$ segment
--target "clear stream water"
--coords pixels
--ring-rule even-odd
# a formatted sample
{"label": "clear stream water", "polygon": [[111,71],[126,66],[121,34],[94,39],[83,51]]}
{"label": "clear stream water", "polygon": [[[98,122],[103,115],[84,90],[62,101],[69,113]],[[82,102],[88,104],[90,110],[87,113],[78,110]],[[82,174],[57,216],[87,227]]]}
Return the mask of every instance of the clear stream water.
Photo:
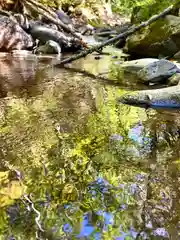
{"label": "clear stream water", "polygon": [[[116,98],[129,89],[142,89],[142,86],[135,83],[135,79],[125,75],[123,81],[106,81],[91,78],[78,72],[52,67],[52,59],[38,59],[33,56],[20,55],[15,56],[9,55],[1,56],[0,67],[0,192],[0,239],[15,239],[19,240],[30,239],[106,239],[110,240],[133,239],[180,239],[180,122],[179,111],[149,110],[117,104]],[[105,56],[99,60],[94,60],[95,55],[91,55],[72,64],[74,68],[85,69],[95,74],[106,72],[110,67],[112,60],[111,56]],[[119,57],[113,61],[118,61]]]}

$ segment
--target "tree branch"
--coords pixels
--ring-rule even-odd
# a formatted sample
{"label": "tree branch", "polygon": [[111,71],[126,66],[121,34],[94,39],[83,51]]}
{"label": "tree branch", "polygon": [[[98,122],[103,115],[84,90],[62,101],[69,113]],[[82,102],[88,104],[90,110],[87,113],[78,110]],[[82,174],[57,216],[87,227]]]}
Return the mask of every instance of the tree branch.
{"label": "tree branch", "polygon": [[81,44],[85,47],[88,48],[86,43],[83,41],[81,36],[80,36],[71,29],[58,18],[57,18],[56,14],[47,7],[47,10],[42,4],[35,2],[37,1],[31,0],[23,0],[25,5],[29,8],[38,13],[42,15],[55,24],[61,27],[65,30],[71,33],[74,37],[79,39]]}
{"label": "tree branch", "polygon": [[[149,25],[160,18],[163,17],[171,11],[177,6],[175,5],[171,5],[171,6],[165,9],[164,11],[157,15],[152,16],[150,19],[145,22],[142,23],[137,26],[133,27],[130,27],[130,29],[108,40],[103,42],[100,44],[93,47],[78,54],[72,56],[68,58],[63,60],[59,63],[54,66],[58,67],[61,67],[61,65],[72,62],[73,61],[86,56],[91,53],[98,50],[99,49],[111,44],[115,42],[121,38],[126,37],[134,33],[142,28],[143,28]],[[180,1],[178,2],[179,4],[180,2]]]}

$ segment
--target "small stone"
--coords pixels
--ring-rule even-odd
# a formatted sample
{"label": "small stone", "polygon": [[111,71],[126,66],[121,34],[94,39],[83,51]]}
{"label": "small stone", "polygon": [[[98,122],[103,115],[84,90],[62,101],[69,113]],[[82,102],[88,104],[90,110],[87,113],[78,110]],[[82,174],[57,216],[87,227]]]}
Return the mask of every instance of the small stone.
{"label": "small stone", "polygon": [[112,56],[113,59],[117,59],[119,57],[115,55],[116,56]]}
{"label": "small stone", "polygon": [[103,57],[99,56],[95,56],[94,59],[97,60],[101,59]]}
{"label": "small stone", "polygon": [[171,86],[178,85],[180,82],[180,73],[177,73],[175,74],[169,78],[168,79],[167,81],[169,86]]}

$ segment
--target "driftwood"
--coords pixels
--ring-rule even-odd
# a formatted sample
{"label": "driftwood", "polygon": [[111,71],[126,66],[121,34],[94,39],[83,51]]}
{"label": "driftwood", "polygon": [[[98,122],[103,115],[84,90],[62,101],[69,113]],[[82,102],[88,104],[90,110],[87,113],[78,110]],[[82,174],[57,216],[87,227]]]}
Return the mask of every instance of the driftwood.
{"label": "driftwood", "polygon": [[48,8],[45,8],[42,4],[35,2],[37,1],[31,0],[23,0],[24,4],[30,9],[31,9],[39,14],[43,15],[45,17],[53,23],[61,27],[68,32],[70,32],[74,37],[79,39],[81,44],[85,47],[88,48],[87,44],[83,41],[81,36],[73,31],[72,29],[65,24],[57,17],[55,13]]}
{"label": "driftwood", "polygon": [[164,11],[157,15],[152,16],[150,19],[142,23],[137,26],[130,27],[128,30],[106,41],[102,42],[102,43],[90,48],[89,49],[82,52],[78,54],[72,56],[68,58],[63,60],[59,63],[54,66],[59,67],[60,67],[65,64],[69,63],[73,61],[81,58],[86,56],[91,53],[98,50],[98,49],[102,49],[102,48],[115,42],[121,38],[126,37],[134,33],[142,28],[143,28],[149,25],[160,18],[163,17],[171,11],[178,5],[176,4],[177,5],[172,5],[164,10]]}

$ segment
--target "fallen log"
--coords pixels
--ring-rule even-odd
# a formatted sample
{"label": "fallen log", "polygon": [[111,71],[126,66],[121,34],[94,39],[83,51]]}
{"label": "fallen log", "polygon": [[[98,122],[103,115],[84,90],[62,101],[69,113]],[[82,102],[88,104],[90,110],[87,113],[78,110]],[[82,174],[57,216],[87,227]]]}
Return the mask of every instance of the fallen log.
{"label": "fallen log", "polygon": [[175,8],[176,8],[177,4],[179,4],[180,2],[179,0],[178,3],[167,8],[162,12],[160,14],[152,16],[151,18],[146,21],[142,23],[137,26],[133,26],[131,27],[126,31],[106,41],[102,42],[102,43],[90,48],[87,50],[83,51],[80,53],[72,56],[68,58],[63,60],[59,63],[54,66],[59,67],[60,67],[63,65],[86,56],[91,53],[99,50],[106,46],[111,44],[124,37],[126,37],[145,27],[149,25],[160,18],[163,17]]}
{"label": "fallen log", "polygon": [[88,48],[87,44],[83,41],[81,36],[75,32],[65,24],[59,19],[57,17],[55,13],[49,9],[48,8],[46,9],[42,4],[38,3],[37,2],[32,0],[28,1],[27,0],[23,0],[24,4],[30,9],[45,17],[50,21],[55,24],[61,27],[68,32],[70,32],[74,37],[79,39],[81,44],[85,47]]}

